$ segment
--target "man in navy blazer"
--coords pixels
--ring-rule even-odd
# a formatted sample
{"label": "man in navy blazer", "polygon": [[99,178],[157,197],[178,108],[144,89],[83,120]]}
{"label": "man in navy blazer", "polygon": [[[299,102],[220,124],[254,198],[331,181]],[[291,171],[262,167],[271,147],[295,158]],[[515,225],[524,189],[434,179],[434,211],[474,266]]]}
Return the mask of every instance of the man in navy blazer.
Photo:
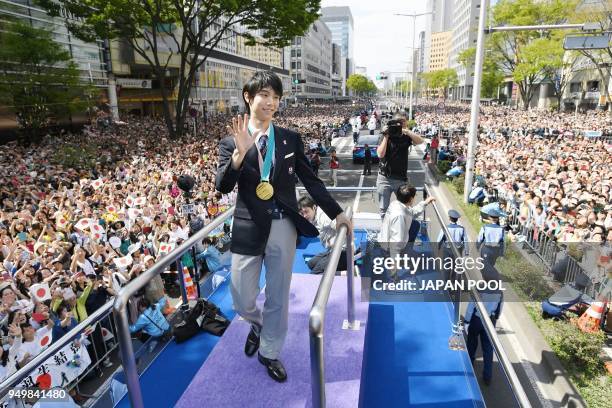
{"label": "man in navy blazer", "polygon": [[[219,163],[216,179],[216,189],[222,193],[229,193],[238,185],[237,200],[232,229],[232,275],[231,290],[235,310],[252,325],[245,346],[246,356],[252,356],[259,350],[258,359],[267,369],[269,375],[278,382],[286,381],[287,373],[278,357],[282,348],[287,331],[289,292],[297,234],[310,237],[317,236],[318,232],[314,226],[298,213],[295,189],[295,174],[299,178],[311,196],[324,212],[339,225],[346,224],[350,229],[352,225],[338,204],[331,196],[320,179],[314,175],[305,155],[303,143],[299,134],[272,124],[273,115],[277,110],[283,93],[281,80],[276,74],[266,71],[256,73],[243,87],[243,96],[248,114],[234,118],[228,129],[231,136],[221,140],[219,148]],[[262,262],[266,265],[266,300],[262,311],[256,306]]]}

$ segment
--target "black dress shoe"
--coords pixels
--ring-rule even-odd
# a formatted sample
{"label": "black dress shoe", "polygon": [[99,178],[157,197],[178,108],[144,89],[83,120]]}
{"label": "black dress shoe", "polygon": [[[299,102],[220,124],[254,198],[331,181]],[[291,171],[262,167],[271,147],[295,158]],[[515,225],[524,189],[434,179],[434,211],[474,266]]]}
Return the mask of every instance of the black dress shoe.
{"label": "black dress shoe", "polygon": [[258,353],[258,358],[259,362],[267,368],[268,373],[271,378],[278,382],[282,382],[286,381],[287,377],[287,373],[283,365],[280,360],[276,359],[269,359],[264,357]]}
{"label": "black dress shoe", "polygon": [[254,329],[256,328],[252,327],[247,338],[244,349],[245,353],[248,357],[252,357],[258,349],[260,344],[260,336],[258,332]]}

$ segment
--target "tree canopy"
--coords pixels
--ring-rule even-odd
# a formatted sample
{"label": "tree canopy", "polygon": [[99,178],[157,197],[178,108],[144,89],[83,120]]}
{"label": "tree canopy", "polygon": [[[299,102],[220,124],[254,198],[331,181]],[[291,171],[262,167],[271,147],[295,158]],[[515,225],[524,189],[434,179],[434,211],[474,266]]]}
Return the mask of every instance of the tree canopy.
{"label": "tree canopy", "polygon": [[[525,31],[512,31],[496,32],[490,35],[487,45],[503,72],[511,74],[519,89],[524,108],[527,108],[535,90],[535,86],[541,81],[545,74],[545,67],[551,63],[550,55],[562,50],[561,42],[555,41],[550,31],[523,30]],[[575,12],[578,0],[500,0],[492,9],[492,25],[498,26],[507,25],[526,25],[559,24],[567,22]]]}
{"label": "tree canopy", "polygon": [[363,75],[359,74],[353,74],[349,76],[346,82],[347,88],[359,94],[369,93],[373,93],[377,91],[377,88],[373,81],[369,79]]}
{"label": "tree canopy", "polygon": [[[494,98],[497,93],[498,87],[502,84],[504,77],[503,73],[500,69],[497,61],[492,53],[486,53],[483,63],[483,67],[481,87],[481,97],[488,98]],[[462,64],[466,69],[468,73],[473,72],[473,68],[475,61],[475,46],[462,51],[457,58],[458,62]]]}
{"label": "tree canopy", "polygon": [[93,89],[80,82],[79,70],[70,57],[69,52],[53,39],[51,32],[16,21],[2,23],[0,30],[0,100],[15,112],[20,129],[20,138],[23,143],[38,142],[42,137],[42,131],[55,121],[70,115],[76,111],[85,109],[92,97]]}
{"label": "tree canopy", "polygon": [[[70,32],[79,38],[88,41],[99,39],[123,39],[150,66],[153,77],[164,83],[169,71],[178,69],[177,82],[174,91],[177,100],[171,101],[171,90],[160,87],[163,104],[164,117],[171,137],[182,135],[192,87],[201,67],[222,39],[237,36],[244,38],[246,45],[262,44],[266,46],[279,47],[287,45],[294,37],[303,35],[318,17],[320,0],[94,0],[36,0],[53,15],[58,16],[62,8],[75,18],[67,22]],[[239,25],[253,31],[241,30],[231,31]],[[258,30],[259,38],[253,35],[254,30]],[[170,104],[175,104],[173,117]]]}
{"label": "tree canopy", "polygon": [[438,70],[424,73],[423,76],[424,79],[427,84],[428,88],[435,89],[442,89],[444,98],[447,98],[448,89],[458,85],[458,78],[457,73],[454,69],[448,68],[449,69]]}

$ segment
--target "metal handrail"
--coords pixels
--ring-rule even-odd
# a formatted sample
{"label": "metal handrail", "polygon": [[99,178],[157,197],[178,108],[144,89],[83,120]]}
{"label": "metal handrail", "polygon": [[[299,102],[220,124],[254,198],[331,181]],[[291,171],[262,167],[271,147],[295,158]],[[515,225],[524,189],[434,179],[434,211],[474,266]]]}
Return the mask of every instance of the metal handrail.
{"label": "metal handrail", "polygon": [[0,394],[4,394],[10,388],[14,388],[28,375],[51,356],[55,354],[83,332],[88,327],[95,324],[109,314],[112,308],[112,302],[109,301],[80,323],[71,330],[49,346],[44,352],[39,354],[31,360],[25,365],[6,379],[0,383]]}
{"label": "metal handrail", "polygon": [[[360,192],[369,191],[377,191],[377,186],[365,187],[327,187],[326,185],[326,190],[332,192],[355,192],[362,191]],[[303,186],[296,186],[296,190],[303,191],[307,189]],[[414,188],[418,191],[424,191],[424,187],[416,187]]]}
{"label": "metal handrail", "polygon": [[114,313],[123,366],[126,378],[126,382],[131,406],[135,408],[144,408],[144,403],[140,386],[138,373],[129,330],[129,323],[126,308],[129,298],[148,283],[189,250],[212,232],[216,228],[224,223],[226,219],[233,215],[236,206],[233,206],[221,215],[215,218],[212,222],[192,236],[182,244],[175,249],[121,289],[117,295],[114,302]]}
{"label": "metal handrail", "polygon": [[[353,253],[352,249],[353,239],[352,229],[348,229],[346,225],[342,225],[338,229],[330,257],[324,272],[311,309],[309,318],[311,374],[312,402],[315,408],[325,407],[325,390],[323,330],[327,304],[343,246],[346,242],[347,270],[347,303],[348,325],[351,329],[355,324],[353,282],[354,278],[353,269]],[[352,208],[348,207],[345,212],[348,218],[352,221]]]}
{"label": "metal handrail", "polygon": [[[479,316],[490,340],[493,344],[496,353],[508,380],[514,396],[521,407],[531,407],[531,404],[511,362],[504,350],[493,323],[490,318],[489,314],[485,307],[479,294],[476,289],[472,288],[469,292],[474,299],[475,306],[479,313]],[[446,226],[439,210],[434,201],[433,206],[437,218],[447,238],[447,242],[451,244],[451,248],[455,257],[461,257],[460,252],[451,238],[450,232]],[[455,304],[456,323],[459,321],[459,305]],[[468,279],[473,279],[470,275],[470,271],[466,269],[465,273]],[[426,184],[425,189],[429,194],[429,189]]]}

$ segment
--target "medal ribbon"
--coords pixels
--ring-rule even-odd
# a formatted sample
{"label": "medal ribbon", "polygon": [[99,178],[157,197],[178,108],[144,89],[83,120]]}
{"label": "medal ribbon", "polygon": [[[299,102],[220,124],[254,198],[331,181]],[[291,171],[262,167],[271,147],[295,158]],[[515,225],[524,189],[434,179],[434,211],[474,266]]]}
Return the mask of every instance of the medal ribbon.
{"label": "medal ribbon", "polygon": [[[269,182],[272,163],[275,152],[275,145],[274,128],[271,121],[267,133],[268,138],[266,155],[263,161],[263,165],[261,169],[261,182]],[[249,124],[249,132],[253,135],[253,130]],[[261,158],[261,153],[258,146],[256,146],[259,155]]]}

